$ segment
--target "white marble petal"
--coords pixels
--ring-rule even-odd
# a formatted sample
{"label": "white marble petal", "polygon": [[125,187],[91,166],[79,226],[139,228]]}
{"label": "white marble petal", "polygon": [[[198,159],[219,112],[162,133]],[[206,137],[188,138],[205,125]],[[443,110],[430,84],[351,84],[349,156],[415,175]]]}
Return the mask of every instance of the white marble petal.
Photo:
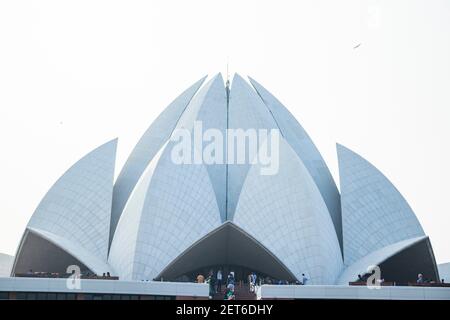
{"label": "white marble petal", "polygon": [[240,196],[233,222],[256,239],[277,256],[280,261],[300,280],[304,272],[310,279],[310,284],[333,284],[343,267],[342,257],[337,237],[328,210],[316,185],[303,163],[286,141],[282,139],[280,145],[280,168],[277,175],[260,175],[260,165],[254,165],[249,171]]}
{"label": "white marble petal", "polygon": [[370,163],[357,154],[343,146],[338,144],[337,149],[339,165],[343,227],[343,238],[345,263],[349,265],[372,252],[389,245],[406,239],[423,236],[424,232],[414,213],[404,198],[386,177]]}

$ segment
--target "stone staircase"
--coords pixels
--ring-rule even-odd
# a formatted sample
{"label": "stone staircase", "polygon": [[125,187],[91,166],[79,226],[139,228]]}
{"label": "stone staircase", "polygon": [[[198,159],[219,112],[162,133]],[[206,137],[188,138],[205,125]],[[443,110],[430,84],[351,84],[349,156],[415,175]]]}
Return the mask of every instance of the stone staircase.
{"label": "stone staircase", "polygon": [[[249,286],[248,284],[244,284],[240,285],[238,283],[235,287],[235,294],[236,300],[256,300],[257,298],[256,293],[253,293],[249,291]],[[222,288],[222,292],[218,293],[216,293],[213,297],[214,300],[223,300],[224,298],[225,292],[225,288]]]}

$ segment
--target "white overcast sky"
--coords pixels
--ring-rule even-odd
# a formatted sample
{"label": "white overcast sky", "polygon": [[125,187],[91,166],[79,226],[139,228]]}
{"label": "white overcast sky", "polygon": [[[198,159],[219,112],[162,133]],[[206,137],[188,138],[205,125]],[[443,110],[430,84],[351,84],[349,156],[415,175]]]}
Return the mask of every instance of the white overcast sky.
{"label": "white overcast sky", "polygon": [[112,138],[119,137],[116,175],[139,137],[163,109],[183,90],[205,74],[225,73],[228,59],[231,71],[254,77],[283,102],[310,134],[327,162],[337,182],[338,176],[335,142],[339,142],[359,153],[380,169],[396,186],[409,202],[431,240],[438,263],[450,261],[450,7],[450,2],[444,0],[336,1],[203,0],[175,1],[0,1],[0,252],[14,254],[25,226],[42,197],[60,175],[87,152]]}

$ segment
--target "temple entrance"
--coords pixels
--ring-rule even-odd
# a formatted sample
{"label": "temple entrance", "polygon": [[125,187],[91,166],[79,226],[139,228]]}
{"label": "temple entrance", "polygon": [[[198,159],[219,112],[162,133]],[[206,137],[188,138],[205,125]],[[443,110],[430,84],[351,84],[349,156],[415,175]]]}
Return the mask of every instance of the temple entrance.
{"label": "temple entrance", "polygon": [[247,276],[252,272],[256,272],[259,277],[269,278],[273,281],[280,281],[278,280],[293,282],[297,280],[290,270],[276,257],[267,249],[255,239],[231,222],[227,222],[222,225],[198,241],[179,256],[160,273],[156,279],[160,281],[161,277],[165,281],[194,281],[198,274],[202,274],[206,277],[211,269],[215,273],[221,267],[224,283],[229,272],[234,271],[236,280],[239,281],[247,282]]}

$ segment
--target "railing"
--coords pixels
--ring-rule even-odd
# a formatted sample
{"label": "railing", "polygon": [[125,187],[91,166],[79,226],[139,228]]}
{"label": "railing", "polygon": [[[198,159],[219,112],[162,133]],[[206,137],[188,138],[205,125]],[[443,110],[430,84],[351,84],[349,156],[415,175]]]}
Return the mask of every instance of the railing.
{"label": "railing", "polygon": [[[382,286],[406,286],[427,287],[450,287],[450,283],[420,283],[410,282],[405,284],[401,284],[393,282],[383,282],[379,284]],[[368,284],[367,282],[363,281],[356,281],[354,282],[349,282],[350,287],[351,286],[367,286]]]}
{"label": "railing", "polygon": [[408,286],[425,287],[450,287],[450,283],[408,283]]}
{"label": "railing", "polygon": [[[357,281],[355,282],[349,282],[349,285],[352,286],[366,286],[369,284],[365,281]],[[376,283],[379,284],[381,286],[395,286],[395,283],[393,282],[379,282],[381,283]]]}
{"label": "railing", "polygon": [[[16,277],[27,278],[67,278],[71,276],[73,274],[48,273],[50,272],[32,272],[34,273],[17,274],[13,275]],[[119,280],[119,277],[115,276],[109,276],[89,275],[81,275],[80,278],[83,279],[107,280]]]}

